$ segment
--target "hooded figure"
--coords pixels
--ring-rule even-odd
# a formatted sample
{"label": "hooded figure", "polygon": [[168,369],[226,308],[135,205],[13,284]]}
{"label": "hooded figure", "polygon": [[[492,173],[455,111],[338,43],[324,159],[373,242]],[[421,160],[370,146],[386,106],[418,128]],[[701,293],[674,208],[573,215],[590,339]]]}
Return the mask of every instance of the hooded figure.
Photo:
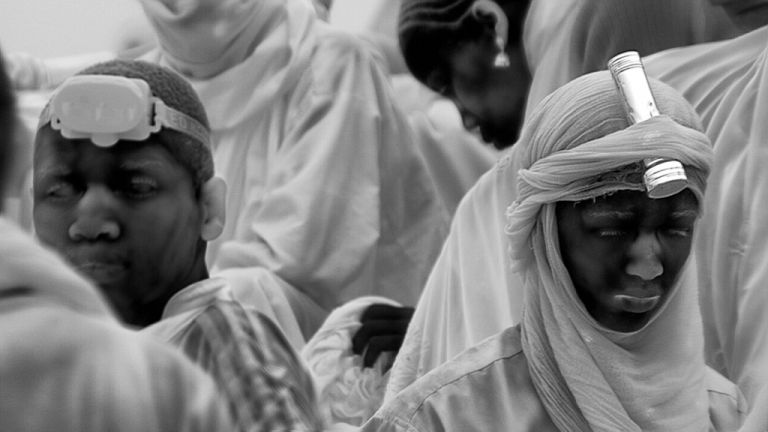
{"label": "hooded figure", "polygon": [[189,79],[209,114],[216,170],[227,182],[227,213],[230,217],[221,237],[209,245],[207,260],[214,276],[227,277],[239,297],[261,308],[273,310],[282,328],[299,326],[306,340],[314,333],[331,310],[349,300],[367,294],[386,296],[406,305],[415,304],[446,233],[448,217],[411,136],[409,124],[394,103],[387,80],[374,54],[353,36],[334,29],[317,18],[310,2],[299,0],[141,0],[159,41],[159,49],[147,54],[146,59],[173,68]]}
{"label": "hooded figure", "polygon": [[[692,107],[670,88],[656,81],[651,84],[661,116],[629,126],[620,95],[609,73],[597,72],[577,79],[554,92],[539,105],[523,131],[516,199],[507,209],[511,264],[523,282],[522,323],[492,336],[425,375],[388,402],[362,430],[369,431],[473,430],[550,431],[666,431],[734,430],[740,424],[744,406],[736,387],[705,365],[695,274],[687,263],[693,230],[712,157],[711,146]],[[642,160],[657,157],[681,161],[689,181],[686,189],[668,198],[653,199],[646,196]]]}

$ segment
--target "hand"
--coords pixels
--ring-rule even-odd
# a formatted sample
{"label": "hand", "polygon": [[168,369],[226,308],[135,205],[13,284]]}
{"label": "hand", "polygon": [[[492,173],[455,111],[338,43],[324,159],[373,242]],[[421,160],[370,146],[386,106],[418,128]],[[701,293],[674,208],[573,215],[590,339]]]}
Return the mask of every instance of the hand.
{"label": "hand", "polygon": [[[385,304],[373,304],[364,311],[360,319],[362,325],[352,338],[352,350],[354,354],[363,355],[363,368],[372,367],[382,352],[390,351],[396,355],[402,344],[407,329],[414,312],[414,308],[392,306]],[[385,366],[384,372],[388,371],[391,364]]]}

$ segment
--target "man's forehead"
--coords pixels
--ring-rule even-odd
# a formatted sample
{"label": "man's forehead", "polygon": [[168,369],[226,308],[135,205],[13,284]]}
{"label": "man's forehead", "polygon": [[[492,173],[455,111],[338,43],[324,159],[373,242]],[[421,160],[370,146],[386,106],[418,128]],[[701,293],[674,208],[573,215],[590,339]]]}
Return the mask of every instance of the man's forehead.
{"label": "man's forehead", "polygon": [[673,196],[661,199],[649,198],[644,191],[622,191],[578,203],[584,215],[596,217],[628,217],[640,213],[649,208],[667,207],[674,212],[682,214],[695,213],[698,206],[696,199],[692,192],[687,189]]}
{"label": "man's forehead", "polygon": [[83,163],[88,164],[109,164],[125,169],[164,168],[177,163],[164,147],[156,143],[146,142],[121,141],[110,147],[100,147],[93,144],[87,139],[67,139],[58,134],[52,132],[40,141],[35,161],[37,166],[55,166],[47,169],[57,170],[56,165],[61,166],[78,165]]}

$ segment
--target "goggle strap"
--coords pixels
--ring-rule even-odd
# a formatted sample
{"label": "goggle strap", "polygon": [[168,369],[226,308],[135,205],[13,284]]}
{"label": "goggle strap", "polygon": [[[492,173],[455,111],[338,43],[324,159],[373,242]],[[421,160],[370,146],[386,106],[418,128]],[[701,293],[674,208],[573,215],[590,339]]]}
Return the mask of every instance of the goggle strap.
{"label": "goggle strap", "polygon": [[[151,133],[155,133],[164,127],[180,132],[198,140],[205,146],[210,148],[210,135],[206,128],[199,122],[193,118],[179,111],[169,107],[161,100],[157,97],[153,98],[154,106],[154,116],[153,123],[150,127]],[[52,128],[56,130],[61,130],[61,125],[58,123],[54,124],[59,118],[53,118],[50,104],[44,107],[39,119],[37,131],[50,122]]]}
{"label": "goggle strap", "polygon": [[193,118],[179,111],[167,106],[163,101],[155,97],[154,99],[154,124],[150,127],[153,133],[158,132],[163,127],[169,128],[185,134],[198,140],[205,146],[210,148],[210,138],[208,130],[199,122]]}

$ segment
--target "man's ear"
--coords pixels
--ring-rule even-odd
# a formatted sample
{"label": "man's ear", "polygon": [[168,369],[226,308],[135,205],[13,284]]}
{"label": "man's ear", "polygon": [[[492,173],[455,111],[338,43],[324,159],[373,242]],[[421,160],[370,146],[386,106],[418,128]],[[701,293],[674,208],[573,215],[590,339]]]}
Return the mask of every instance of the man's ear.
{"label": "man's ear", "polygon": [[205,241],[212,241],[219,237],[223,231],[225,222],[226,204],[226,184],[222,178],[218,177],[212,177],[203,184],[201,188],[200,204],[202,207],[203,219],[201,229],[201,238]]}
{"label": "man's ear", "polygon": [[471,11],[474,17],[481,23],[487,23],[488,28],[493,35],[495,45],[498,51],[496,58],[494,60],[494,66],[498,68],[504,68],[509,66],[510,60],[506,52],[508,37],[509,21],[507,15],[499,5],[494,0],[475,0],[471,7]]}

